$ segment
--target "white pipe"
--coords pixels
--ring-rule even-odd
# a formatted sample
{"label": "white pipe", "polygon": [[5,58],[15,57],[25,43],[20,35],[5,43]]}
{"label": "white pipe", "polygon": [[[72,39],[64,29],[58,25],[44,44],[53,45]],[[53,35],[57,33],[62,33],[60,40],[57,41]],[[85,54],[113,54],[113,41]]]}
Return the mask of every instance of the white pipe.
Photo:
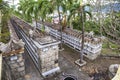
{"label": "white pipe", "polygon": [[52,69],[41,74],[44,76],[44,77],[51,74],[56,72],[61,70],[60,69],[59,67],[56,68]]}

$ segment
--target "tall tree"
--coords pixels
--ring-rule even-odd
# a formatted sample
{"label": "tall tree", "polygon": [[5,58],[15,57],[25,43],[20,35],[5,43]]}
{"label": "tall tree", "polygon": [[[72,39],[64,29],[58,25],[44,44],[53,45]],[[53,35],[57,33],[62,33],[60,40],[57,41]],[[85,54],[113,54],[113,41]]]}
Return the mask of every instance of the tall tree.
{"label": "tall tree", "polygon": [[[72,0],[50,0],[50,3],[55,6],[56,9],[58,14],[60,27],[61,37],[60,41],[61,39],[60,49],[62,49],[62,28],[63,30],[62,22],[62,18],[61,20],[62,16],[62,15],[67,12],[67,4],[66,6],[67,2],[70,2]],[[63,8],[62,9],[62,10],[59,9]],[[62,12],[63,14],[61,14]],[[66,17],[66,14],[65,15]]]}
{"label": "tall tree", "polygon": [[[59,24],[61,25],[61,16],[60,11],[60,7],[63,3],[63,0],[50,0],[50,3],[55,6],[55,8],[57,11],[59,19]],[[61,48],[62,50],[62,25],[61,27],[60,25],[61,38],[60,50]]]}
{"label": "tall tree", "polygon": [[33,0],[30,1],[32,2],[29,2],[29,5],[26,11],[26,14],[30,16],[31,18],[35,20],[36,24],[35,28],[34,26],[34,30],[35,32],[37,25],[38,27],[37,22],[37,21],[39,18],[39,12],[41,7],[39,8],[38,2]]}
{"label": "tall tree", "polygon": [[42,21],[45,21],[47,17],[50,17],[48,15],[53,13],[54,9],[53,5],[49,2],[51,1],[46,0],[42,0],[40,4],[39,5],[43,6],[41,8],[40,15],[42,19]]}
{"label": "tall tree", "polygon": [[18,11],[17,12],[21,18],[29,22],[33,21],[32,20],[30,16],[30,14],[26,14],[27,7],[28,9],[29,7],[27,6],[31,6],[29,5],[31,1],[32,0],[28,1],[30,0],[20,0],[18,4]]}
{"label": "tall tree", "polygon": [[38,27],[37,22],[37,21],[40,17],[40,12],[42,7],[41,4],[42,6],[41,1],[43,0],[34,1],[36,0],[20,0],[20,1],[18,9],[21,10],[25,20],[30,20],[31,23],[34,19],[36,24],[34,27],[34,30],[35,32],[37,25]]}
{"label": "tall tree", "polygon": [[[77,2],[71,7],[70,11],[71,15],[70,13],[69,17],[72,17],[70,16],[75,15],[79,17],[78,21],[79,19],[78,23],[79,21],[78,25],[79,23],[79,27],[82,27],[82,42],[81,46],[80,59],[80,63],[83,62],[83,56],[84,50],[83,52],[84,48],[84,29],[86,18],[86,13],[91,17],[92,16],[90,12],[85,10],[86,5],[87,6],[91,6],[88,4],[83,5],[83,4],[82,0],[81,0]],[[81,25],[80,26],[80,24],[81,24]]]}

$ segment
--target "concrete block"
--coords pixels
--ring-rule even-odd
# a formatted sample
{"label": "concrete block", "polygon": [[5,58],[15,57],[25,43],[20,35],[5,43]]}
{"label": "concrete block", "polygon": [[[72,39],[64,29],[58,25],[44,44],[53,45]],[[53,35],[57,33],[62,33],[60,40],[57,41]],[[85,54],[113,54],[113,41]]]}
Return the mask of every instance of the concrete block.
{"label": "concrete block", "polygon": [[82,63],[80,63],[80,59],[79,59],[75,61],[76,64],[81,67],[85,65],[86,65],[86,61],[83,60]]}

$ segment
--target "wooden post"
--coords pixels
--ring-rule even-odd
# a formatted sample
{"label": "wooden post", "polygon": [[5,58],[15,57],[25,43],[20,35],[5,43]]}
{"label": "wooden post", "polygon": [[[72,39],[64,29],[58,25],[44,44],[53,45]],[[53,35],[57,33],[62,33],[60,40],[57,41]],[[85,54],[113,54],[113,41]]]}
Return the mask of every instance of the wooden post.
{"label": "wooden post", "polygon": [[0,54],[0,80],[1,80],[1,79],[2,75],[1,77],[2,73],[2,54]]}

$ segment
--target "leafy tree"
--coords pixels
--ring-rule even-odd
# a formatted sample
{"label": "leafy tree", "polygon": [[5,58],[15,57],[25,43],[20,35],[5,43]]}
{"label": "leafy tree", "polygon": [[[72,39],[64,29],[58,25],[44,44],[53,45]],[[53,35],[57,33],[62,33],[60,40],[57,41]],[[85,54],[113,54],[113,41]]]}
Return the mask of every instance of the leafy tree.
{"label": "leafy tree", "polygon": [[[105,35],[106,36],[110,39],[109,40],[113,42],[113,43],[120,44],[120,24],[119,26],[120,22],[120,13],[115,13],[111,15],[110,15],[106,18],[104,23],[102,27],[103,29],[103,31]],[[112,19],[111,17],[112,15]]]}

